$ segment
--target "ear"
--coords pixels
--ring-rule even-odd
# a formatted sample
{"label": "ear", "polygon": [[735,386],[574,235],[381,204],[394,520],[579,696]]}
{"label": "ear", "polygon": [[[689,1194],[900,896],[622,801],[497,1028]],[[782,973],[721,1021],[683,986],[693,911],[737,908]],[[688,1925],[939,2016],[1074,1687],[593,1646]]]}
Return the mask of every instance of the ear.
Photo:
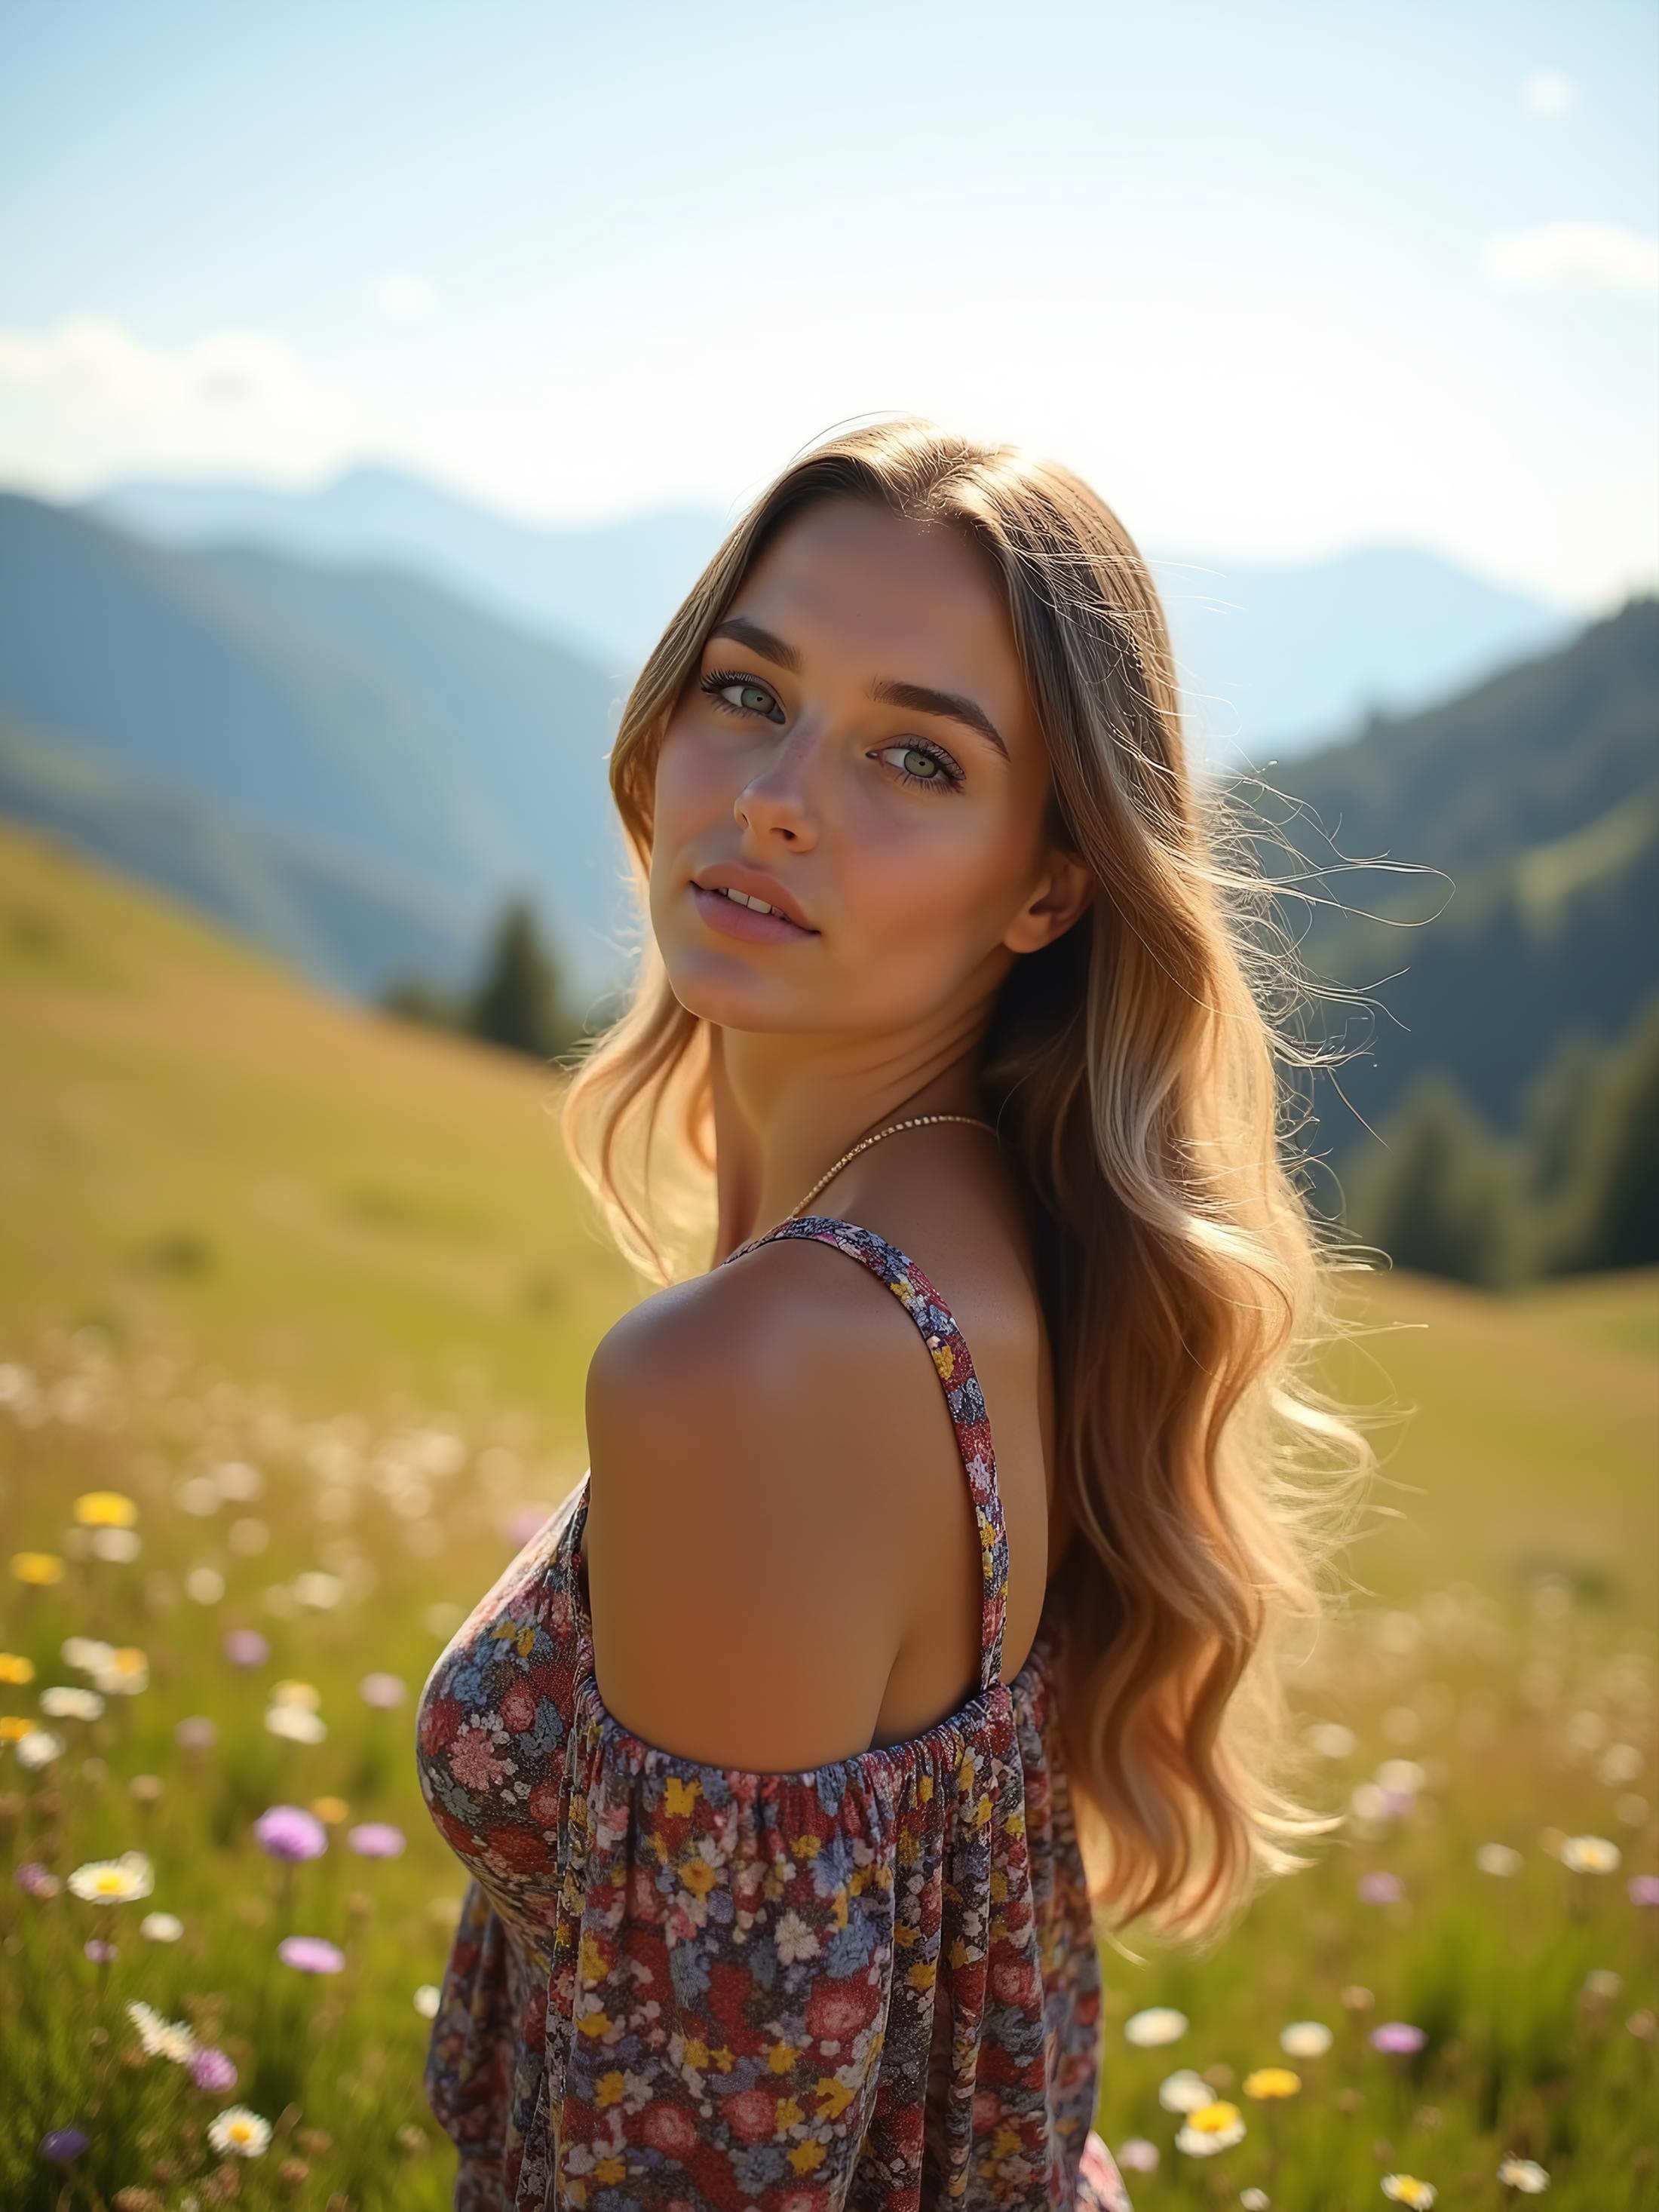
{"label": "ear", "polygon": [[1051,845],[1034,896],[1022,906],[1002,939],[1009,949],[1020,953],[1036,951],[1054,941],[1073,926],[1091,903],[1097,888],[1093,875],[1076,855]]}

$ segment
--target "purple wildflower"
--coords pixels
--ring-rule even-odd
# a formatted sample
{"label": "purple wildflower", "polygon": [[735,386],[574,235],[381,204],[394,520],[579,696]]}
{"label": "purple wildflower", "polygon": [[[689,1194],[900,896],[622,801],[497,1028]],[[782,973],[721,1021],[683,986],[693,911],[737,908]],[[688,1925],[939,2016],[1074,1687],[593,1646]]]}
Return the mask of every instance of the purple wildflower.
{"label": "purple wildflower", "polygon": [[354,1826],[348,1832],[348,1843],[357,1854],[371,1857],[388,1857],[400,1855],[406,1845],[404,1832],[392,1824],[380,1822],[372,1822]]}
{"label": "purple wildflower", "polygon": [[240,1667],[250,1668],[264,1664],[270,1656],[270,1647],[267,1638],[258,1631],[246,1628],[229,1631],[223,1640],[226,1655],[232,1663]]}
{"label": "purple wildflower", "polygon": [[264,1850],[271,1857],[288,1862],[307,1860],[321,1856],[327,1848],[326,1830],[313,1814],[292,1805],[277,1805],[268,1809],[254,1824],[254,1832]]}
{"label": "purple wildflower", "polygon": [[282,1940],[277,1948],[278,1957],[286,1964],[305,1972],[332,1973],[342,1971],[345,1964],[344,1954],[337,1947],[319,1936],[292,1936]]}
{"label": "purple wildflower", "polygon": [[1390,1872],[1378,1871],[1367,1874],[1358,1882],[1358,1894],[1362,1901],[1372,1905],[1389,1905],[1398,1901],[1403,1894],[1403,1887],[1398,1877]]}
{"label": "purple wildflower", "polygon": [[59,1893],[63,1887],[62,1880],[40,1862],[26,1862],[16,1868],[14,1878],[17,1885],[31,1896],[39,1899],[49,1899]]}
{"label": "purple wildflower", "polygon": [[390,1710],[401,1705],[407,1696],[407,1685],[400,1676],[386,1672],[374,1672],[363,1677],[360,1684],[360,1692],[366,1703],[377,1709]]}
{"label": "purple wildflower", "polygon": [[1417,2025],[1398,2021],[1392,2021],[1381,2024],[1370,2032],[1369,2039],[1373,2047],[1382,2052],[1412,2055],[1421,2050],[1426,2040],[1425,2032]]}
{"label": "purple wildflower", "polygon": [[222,2051],[214,2046],[203,2046],[197,2051],[190,2063],[191,2077],[197,2086],[209,2091],[225,2091],[235,2087],[239,2074],[234,2064]]}
{"label": "purple wildflower", "polygon": [[89,2138],[82,2130],[72,2127],[50,2131],[43,2137],[40,2147],[42,2155],[54,2162],[66,2166],[83,2153],[88,2146]]}
{"label": "purple wildflower", "polygon": [[175,1737],[180,1747],[187,1751],[206,1750],[212,1747],[217,1740],[217,1728],[212,1718],[204,1716],[190,1716],[180,1719],[175,1725]]}
{"label": "purple wildflower", "polygon": [[1632,1875],[1628,1884],[1628,1893],[1631,1902],[1639,1906],[1650,1907],[1659,1906],[1659,1875]]}
{"label": "purple wildflower", "polygon": [[101,1965],[112,1962],[118,1955],[118,1945],[104,1939],[94,1937],[87,1940],[82,1946],[84,1955],[94,1963]]}

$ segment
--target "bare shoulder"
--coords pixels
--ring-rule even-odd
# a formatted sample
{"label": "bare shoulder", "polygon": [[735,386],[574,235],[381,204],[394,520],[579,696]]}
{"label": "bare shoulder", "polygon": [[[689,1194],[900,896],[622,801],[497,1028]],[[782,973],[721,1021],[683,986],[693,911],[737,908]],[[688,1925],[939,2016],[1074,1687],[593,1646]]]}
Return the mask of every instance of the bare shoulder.
{"label": "bare shoulder", "polygon": [[887,1681],[915,1611],[931,1491],[905,1479],[918,1454],[956,1457],[955,1438],[937,1375],[915,1323],[869,1269],[832,1249],[793,1238],[773,1243],[634,1307],[602,1339],[588,1370],[586,1405],[590,1473],[586,1549],[598,1688],[616,1719],[647,1742],[702,1763],[759,1771],[797,1771],[860,1753],[872,1743]]}

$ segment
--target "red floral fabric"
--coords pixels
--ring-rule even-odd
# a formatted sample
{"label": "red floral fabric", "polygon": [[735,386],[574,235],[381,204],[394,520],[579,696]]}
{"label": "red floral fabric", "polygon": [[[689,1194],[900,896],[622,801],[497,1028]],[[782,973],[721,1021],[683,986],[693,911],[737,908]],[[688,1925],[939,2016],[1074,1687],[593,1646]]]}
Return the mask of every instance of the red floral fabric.
{"label": "red floral fabric", "polygon": [[919,1736],[799,1773],[750,1771],[692,1762],[642,1741],[610,1714],[597,1689],[583,1550],[586,1479],[480,1601],[432,1669],[416,1712],[416,1768],[429,1814],[470,1874],[428,2046],[425,2093],[459,2151],[458,2212],[915,2212],[938,2205],[1131,2212],[1119,2171],[1091,2124],[1099,2087],[1101,1972],[1066,1783],[1054,1687],[1062,1623],[1051,1596],[1025,1667],[1000,1683],[1008,1552],[984,1400],[956,1322],[918,1265],[871,1230],[830,1217],[807,1216],[767,1232],[824,1241],[867,1265],[898,1297],[927,1341],[960,1443],[985,1568],[980,1688],[960,1709]]}

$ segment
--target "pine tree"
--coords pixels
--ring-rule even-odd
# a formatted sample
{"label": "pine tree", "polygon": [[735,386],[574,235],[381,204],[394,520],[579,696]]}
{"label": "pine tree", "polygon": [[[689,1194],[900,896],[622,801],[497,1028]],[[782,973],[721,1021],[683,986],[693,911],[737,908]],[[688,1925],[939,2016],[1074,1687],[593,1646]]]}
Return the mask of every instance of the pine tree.
{"label": "pine tree", "polygon": [[478,1037],[542,1060],[565,1051],[574,1032],[563,1009],[560,976],[555,958],[542,940],[533,905],[522,895],[508,901],[494,933],[483,980],[470,1005],[468,1027]]}
{"label": "pine tree", "polygon": [[1385,1127],[1386,1150],[1370,1154],[1352,1178],[1348,1212],[1350,1225],[1368,1243],[1379,1247],[1393,1266],[1475,1284],[1497,1284],[1512,1277],[1516,1255],[1518,1181],[1507,1150],[1485,1122],[1455,1079],[1442,1070],[1421,1073]]}

